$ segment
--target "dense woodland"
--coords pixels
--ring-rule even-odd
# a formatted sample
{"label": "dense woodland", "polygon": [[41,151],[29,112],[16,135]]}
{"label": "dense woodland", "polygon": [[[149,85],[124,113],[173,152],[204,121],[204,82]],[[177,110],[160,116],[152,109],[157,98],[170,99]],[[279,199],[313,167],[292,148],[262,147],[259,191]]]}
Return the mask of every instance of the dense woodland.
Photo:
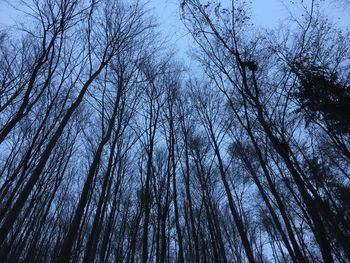
{"label": "dense woodland", "polygon": [[[350,262],[350,31],[338,27],[322,12],[318,1],[295,1],[299,14],[286,18],[285,24],[274,30],[265,30],[251,23],[249,3],[244,1],[206,2],[195,0],[179,1],[179,15],[191,38],[191,51],[184,60],[193,60],[197,67],[189,68],[161,34],[158,23],[147,4],[140,1],[104,0],[30,0],[16,6],[23,12],[22,23],[15,27],[0,28],[0,262],[46,263],[77,262],[250,262],[327,262]],[[348,1],[337,1],[345,8],[350,8]]]}

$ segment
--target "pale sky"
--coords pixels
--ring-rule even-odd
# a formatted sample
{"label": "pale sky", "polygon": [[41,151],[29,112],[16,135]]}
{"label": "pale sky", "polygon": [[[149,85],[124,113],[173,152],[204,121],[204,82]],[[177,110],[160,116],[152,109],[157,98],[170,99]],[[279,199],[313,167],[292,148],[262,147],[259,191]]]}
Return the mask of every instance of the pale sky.
{"label": "pale sky", "polygon": [[[187,33],[179,18],[179,8],[178,6],[179,0],[149,0],[150,5],[155,11],[156,16],[160,19],[161,29],[166,35],[170,36],[175,45],[182,51],[187,44],[189,36],[185,34]],[[292,3],[303,0],[252,0],[251,10],[253,21],[257,26],[273,29],[289,15],[287,8],[292,8]],[[332,21],[342,27],[350,27],[350,6],[347,8],[339,4],[340,0],[322,0],[322,7],[326,14],[331,14]],[[293,12],[297,13],[298,11],[294,9]],[[304,0],[304,2],[311,2],[308,0]],[[227,2],[229,0],[223,0],[223,2]],[[204,3],[209,1],[204,0]]]}
{"label": "pale sky", "polygon": [[[154,9],[154,15],[158,17],[162,33],[170,39],[171,45],[182,53],[187,49],[186,47],[189,40],[189,36],[186,31],[179,18],[179,7],[178,7],[180,0],[148,0],[150,9]],[[289,16],[287,8],[293,6],[293,2],[300,2],[301,0],[252,0],[251,10],[254,24],[266,28],[271,28],[275,27],[287,17]],[[346,9],[344,5],[338,4],[343,0],[322,0],[322,7],[327,14],[331,14],[332,21],[343,27],[350,27],[350,4]],[[18,16],[16,13],[6,2],[10,2],[15,0],[0,0],[0,26],[6,26],[11,25],[14,21],[18,20]],[[310,0],[303,0],[305,2],[310,2]],[[223,2],[227,2],[229,0],[222,0]],[[297,9],[293,11],[297,13]],[[204,3],[209,1],[203,1]]]}

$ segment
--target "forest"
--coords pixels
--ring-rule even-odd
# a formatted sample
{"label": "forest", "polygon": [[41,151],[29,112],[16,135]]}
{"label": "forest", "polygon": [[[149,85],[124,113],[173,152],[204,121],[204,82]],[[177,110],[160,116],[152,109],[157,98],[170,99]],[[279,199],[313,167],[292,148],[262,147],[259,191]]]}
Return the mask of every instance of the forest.
{"label": "forest", "polygon": [[[126,262],[263,263],[350,262],[350,28],[338,26],[320,6],[321,0],[296,0],[293,4],[298,6],[298,16],[285,17],[286,24],[272,30],[263,30],[252,22],[249,0],[220,1],[178,0],[178,15],[190,38],[190,50],[184,57],[177,54],[162,35],[158,22],[145,0],[23,0],[18,6],[23,22],[14,27],[0,27],[0,263]],[[350,7],[350,1],[333,0],[345,9]],[[197,66],[189,67],[182,60],[191,60]]]}

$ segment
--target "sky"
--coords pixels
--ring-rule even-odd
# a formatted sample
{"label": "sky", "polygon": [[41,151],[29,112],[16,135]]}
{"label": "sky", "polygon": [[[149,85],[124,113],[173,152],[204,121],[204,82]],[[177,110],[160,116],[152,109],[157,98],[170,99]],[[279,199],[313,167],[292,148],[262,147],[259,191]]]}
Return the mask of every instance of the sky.
{"label": "sky", "polygon": [[[159,19],[160,31],[169,39],[169,43],[173,48],[181,53],[185,53],[187,50],[190,37],[181,22],[179,16],[179,9],[178,4],[180,0],[148,0],[149,8],[154,11],[154,15]],[[310,2],[310,0],[251,0],[251,12],[254,24],[260,27],[271,29],[278,26],[279,22],[282,22],[288,15],[287,7],[293,6],[293,3],[298,2]],[[326,13],[330,14],[333,21],[342,27],[350,26],[350,3],[346,9],[341,3],[342,0],[321,0],[322,6]],[[18,15],[8,3],[15,0],[0,0],[0,26],[6,26],[11,25],[14,21],[18,20]],[[291,10],[294,12],[299,12],[296,10]],[[224,2],[229,0],[221,0]]]}
{"label": "sky", "polygon": [[[190,36],[187,33],[179,18],[179,8],[178,6],[179,0],[150,0],[149,2],[160,22],[161,30],[171,38],[171,43],[181,52],[185,52],[188,45],[186,45]],[[289,16],[288,8],[292,7],[294,2],[303,1],[301,0],[252,0],[251,11],[254,25],[264,28],[272,29],[278,26],[285,18]],[[333,22],[344,28],[348,26],[350,29],[350,3],[347,9],[339,3],[343,0],[322,0],[322,7],[326,13],[331,14]],[[291,9],[292,12],[297,12],[299,11]],[[304,2],[308,2],[308,0],[303,0]]]}

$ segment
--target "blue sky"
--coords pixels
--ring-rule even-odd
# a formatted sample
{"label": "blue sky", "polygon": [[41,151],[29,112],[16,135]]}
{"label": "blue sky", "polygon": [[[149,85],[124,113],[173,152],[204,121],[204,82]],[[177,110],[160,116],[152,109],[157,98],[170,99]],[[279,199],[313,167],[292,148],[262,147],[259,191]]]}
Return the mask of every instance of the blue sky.
{"label": "blue sky", "polygon": [[[154,10],[154,15],[159,19],[161,32],[168,37],[170,42],[173,47],[181,52],[185,52],[189,37],[179,18],[179,11],[178,4],[180,0],[148,0],[149,7]],[[254,23],[259,26],[268,28],[272,28],[278,25],[279,22],[288,17],[287,7],[292,7],[294,2],[300,2],[301,0],[252,0],[251,10]],[[339,3],[343,0],[325,0],[321,1],[324,11],[331,15],[333,21],[343,27],[350,26],[350,4],[347,9]],[[0,0],[0,25],[5,26],[10,25],[17,20],[18,16],[14,10],[5,2],[14,2],[14,0]],[[305,2],[310,2],[310,0],[303,0]],[[227,2],[229,0],[223,0],[223,2]],[[297,12],[297,10],[292,11]]]}
{"label": "blue sky", "polygon": [[[186,35],[186,31],[179,18],[179,10],[178,6],[179,0],[150,0],[149,3],[154,10],[156,15],[159,19],[161,26],[161,30],[170,37],[175,46],[182,51],[185,47],[189,36]],[[303,0],[252,0],[251,11],[254,23],[258,26],[266,28],[272,28],[277,27],[279,23],[289,16],[288,7],[293,12],[297,13],[298,9],[293,9],[293,2],[299,2]],[[321,0],[322,8],[326,13],[331,15],[333,21],[343,27],[350,26],[350,4],[347,10],[340,4],[341,0]],[[304,2],[310,2],[310,0],[304,0]]]}

